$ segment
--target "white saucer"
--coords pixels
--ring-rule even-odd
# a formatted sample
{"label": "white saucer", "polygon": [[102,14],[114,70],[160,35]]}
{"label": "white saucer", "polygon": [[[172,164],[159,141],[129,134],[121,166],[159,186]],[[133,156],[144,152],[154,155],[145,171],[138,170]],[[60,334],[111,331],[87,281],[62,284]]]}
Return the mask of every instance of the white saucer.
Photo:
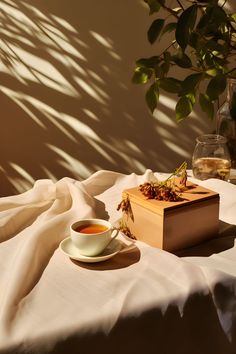
{"label": "white saucer", "polygon": [[97,256],[90,257],[88,256],[81,255],[78,250],[74,245],[72,242],[70,237],[68,237],[62,241],[59,246],[62,252],[68,256],[72,259],[83,262],[91,263],[100,262],[104,261],[114,256],[120,251],[122,246],[120,241],[116,239],[112,241],[112,242],[102,253]]}

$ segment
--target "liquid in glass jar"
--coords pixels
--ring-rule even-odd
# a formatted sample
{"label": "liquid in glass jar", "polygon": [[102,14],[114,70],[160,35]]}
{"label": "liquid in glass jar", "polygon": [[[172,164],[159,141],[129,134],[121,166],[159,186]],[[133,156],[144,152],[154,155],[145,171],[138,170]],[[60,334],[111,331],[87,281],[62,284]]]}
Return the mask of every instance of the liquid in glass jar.
{"label": "liquid in glass jar", "polygon": [[231,162],[229,151],[227,146],[227,142],[226,138],[220,135],[216,134],[207,134],[200,136],[196,139],[197,143],[194,150],[192,160],[192,168],[194,177],[200,180],[205,180],[211,178],[215,178],[223,180],[228,181],[230,176]]}
{"label": "liquid in glass jar", "polygon": [[197,179],[204,180],[210,178],[215,178],[228,181],[230,174],[230,168],[231,166],[229,161],[225,159],[209,157],[210,158],[200,158],[193,161],[193,165],[192,166],[193,170],[193,174]]}

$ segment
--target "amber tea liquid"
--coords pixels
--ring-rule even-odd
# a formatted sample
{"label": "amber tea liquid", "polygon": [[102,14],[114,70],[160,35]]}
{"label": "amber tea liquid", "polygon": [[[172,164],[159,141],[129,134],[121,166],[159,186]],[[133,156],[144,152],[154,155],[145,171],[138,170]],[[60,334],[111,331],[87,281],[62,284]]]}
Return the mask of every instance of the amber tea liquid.
{"label": "amber tea liquid", "polygon": [[194,177],[201,180],[205,180],[211,178],[215,178],[223,180],[229,180],[231,164],[229,160],[218,158],[214,158],[208,157],[206,158],[200,158],[193,161],[192,170],[193,168],[193,173]]}
{"label": "amber tea liquid", "polygon": [[80,233],[88,234],[92,234],[101,233],[106,231],[109,229],[105,226],[100,224],[87,224],[89,225],[85,225],[79,226],[74,230]]}

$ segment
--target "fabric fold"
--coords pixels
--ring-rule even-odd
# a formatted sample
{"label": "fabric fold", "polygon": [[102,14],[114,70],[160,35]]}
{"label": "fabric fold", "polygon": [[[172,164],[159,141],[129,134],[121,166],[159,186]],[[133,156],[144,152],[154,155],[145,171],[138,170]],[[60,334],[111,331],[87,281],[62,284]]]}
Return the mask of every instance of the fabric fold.
{"label": "fabric fold", "polygon": [[[159,351],[178,354],[183,353],[180,343],[184,343],[185,352],[189,354],[194,347],[200,354],[230,354],[231,344],[235,339],[233,332],[235,325],[234,314],[229,319],[229,315],[234,309],[235,303],[232,299],[234,295],[236,273],[234,265],[235,255],[235,246],[220,253],[220,256],[182,258],[159,249],[154,248],[136,240],[134,248],[116,255],[105,263],[86,264],[73,261],[58,249],[60,241],[69,236],[69,225],[81,218],[103,218],[115,222],[122,214],[116,210],[124,189],[131,188],[157,176],[163,179],[163,175],[147,170],[141,175],[133,173],[128,175],[110,171],[98,171],[82,182],[69,178],[64,178],[55,183],[50,180],[38,180],[32,189],[20,195],[0,198],[0,354],[19,354],[30,352],[40,354],[75,353],[79,351],[89,353],[100,350],[106,353],[107,343],[112,341],[111,351],[118,354],[124,334],[129,350],[139,338],[135,353],[144,353],[151,338],[157,341]],[[220,219],[227,223],[235,224],[236,189],[224,182],[210,180],[202,183],[206,187],[219,192],[221,199]],[[226,273],[219,271],[219,264],[223,268],[227,261]],[[166,351],[167,342],[172,351]],[[230,306],[225,305],[229,298]]]}
{"label": "fabric fold", "polygon": [[[7,242],[7,238],[16,237],[21,238],[16,248],[13,247],[11,252],[9,266],[5,275],[5,282],[1,290],[0,319],[0,323],[4,328],[5,335],[9,336],[10,330],[18,309],[23,298],[29,294],[32,289],[36,286],[43,272],[62,239],[69,236],[69,227],[75,221],[81,218],[103,217],[106,216],[105,207],[102,203],[96,200],[87,193],[83,185],[79,182],[68,178],[65,178],[54,184],[49,180],[38,181],[32,189],[24,194],[7,198],[0,200],[1,242]],[[95,209],[99,206],[99,212]],[[3,210],[5,205],[6,210]]]}

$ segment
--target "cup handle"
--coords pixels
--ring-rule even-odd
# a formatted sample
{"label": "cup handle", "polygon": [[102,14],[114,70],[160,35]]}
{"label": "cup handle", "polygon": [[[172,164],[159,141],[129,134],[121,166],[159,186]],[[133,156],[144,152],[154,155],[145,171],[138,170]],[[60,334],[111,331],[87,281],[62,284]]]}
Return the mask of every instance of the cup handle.
{"label": "cup handle", "polygon": [[111,230],[112,230],[112,234],[115,230],[115,234],[112,238],[112,240],[115,239],[118,235],[120,230],[118,229],[120,228],[112,227]]}
{"label": "cup handle", "polygon": [[111,238],[108,243],[107,246],[111,244],[112,241],[113,243],[113,241],[118,235],[120,230],[118,228],[112,227],[111,230],[112,234],[115,230],[115,235],[111,237]]}

